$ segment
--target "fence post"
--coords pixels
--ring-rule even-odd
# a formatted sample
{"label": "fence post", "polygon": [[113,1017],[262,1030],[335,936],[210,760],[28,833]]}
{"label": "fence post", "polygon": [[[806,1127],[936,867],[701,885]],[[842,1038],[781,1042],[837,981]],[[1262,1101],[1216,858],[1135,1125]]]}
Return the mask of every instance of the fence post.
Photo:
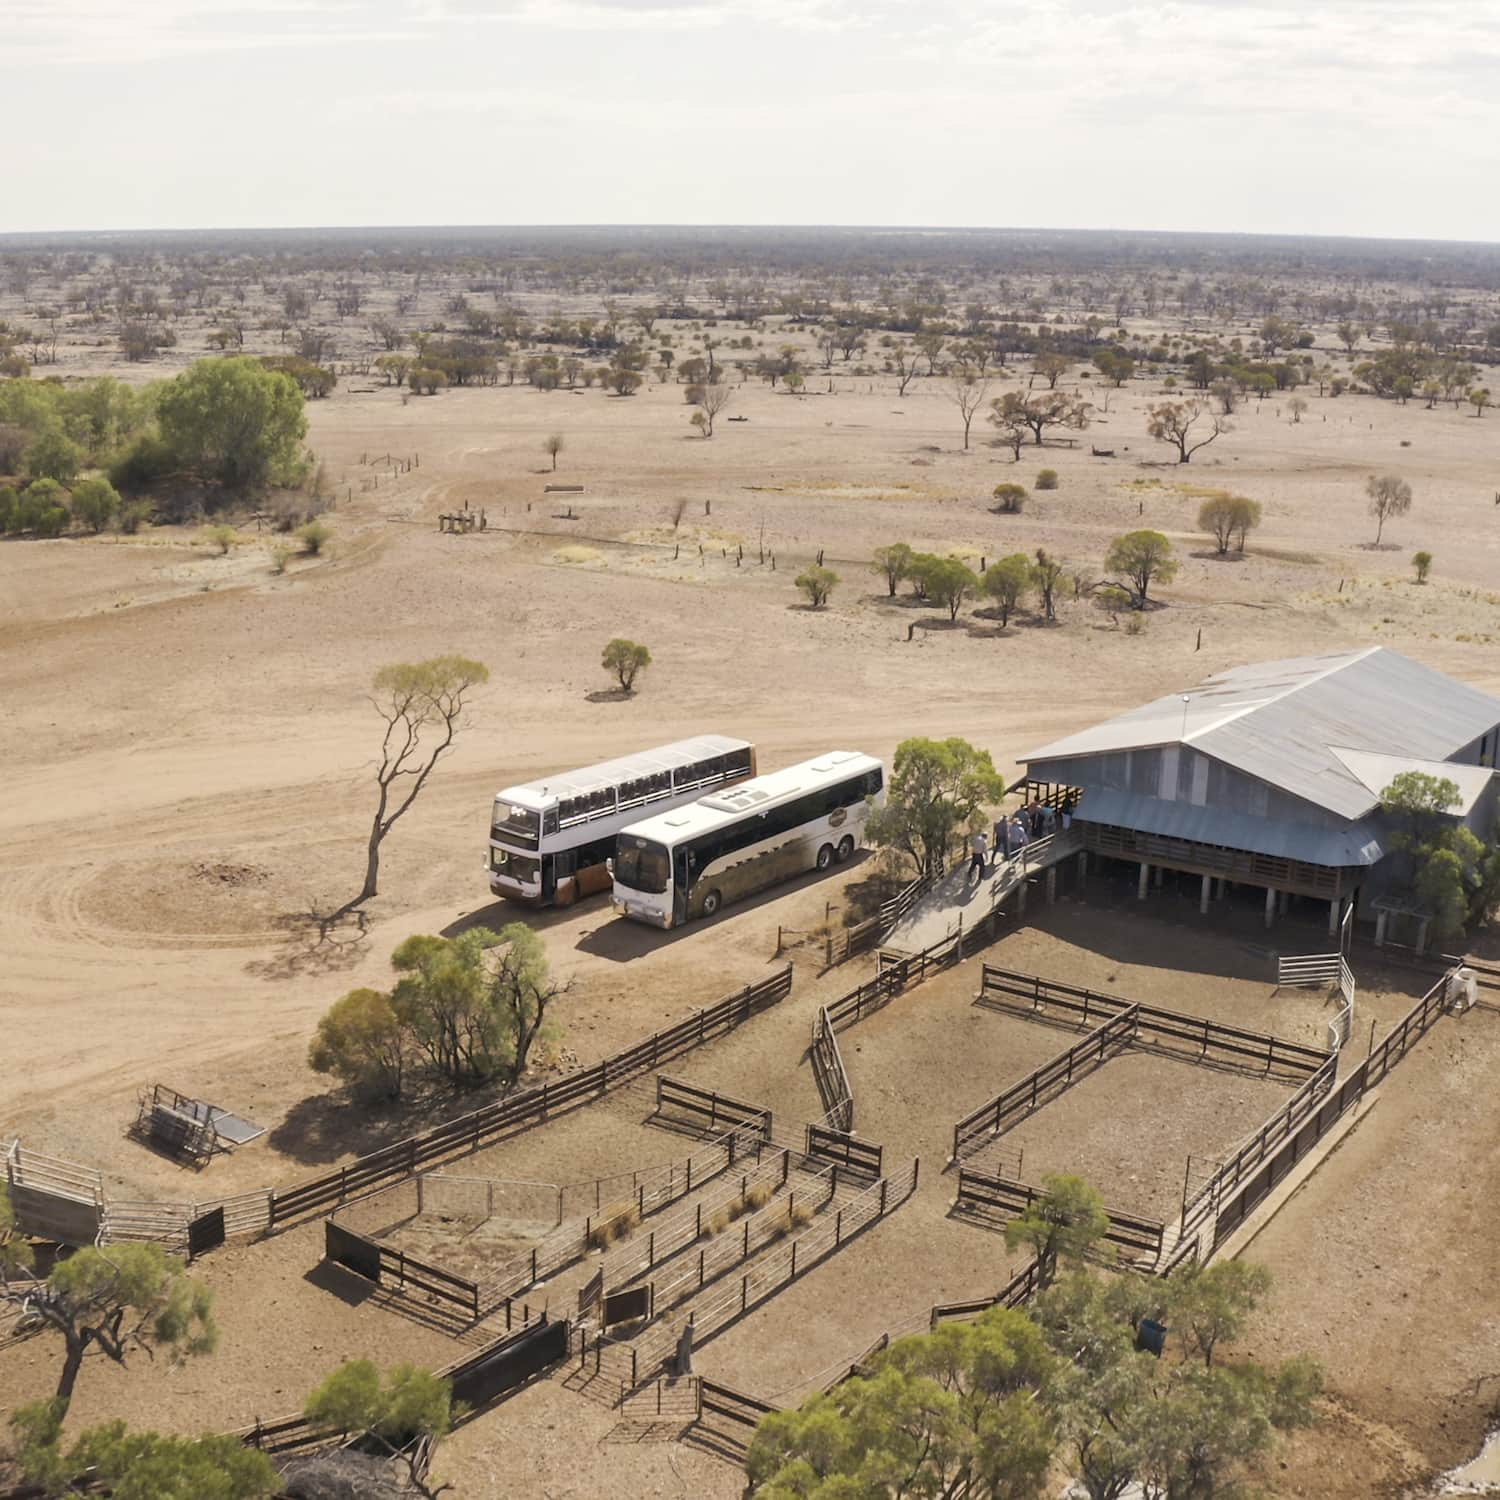
{"label": "fence post", "polygon": [[791,1244],[790,1279],[795,1279],[797,1272],[796,1262],[797,1252],[797,1241],[794,1239]]}
{"label": "fence post", "polygon": [[836,1210],[835,1231],[835,1247],[838,1248],[841,1243],[842,1213],[842,1209]]}
{"label": "fence post", "polygon": [[416,1182],[417,1214],[420,1215],[424,1212],[424,1175],[417,1175]]}
{"label": "fence post", "polygon": [[885,1215],[887,1204],[887,1193],[888,1179],[882,1178],[880,1184],[880,1190],[879,1211],[881,1215]]}

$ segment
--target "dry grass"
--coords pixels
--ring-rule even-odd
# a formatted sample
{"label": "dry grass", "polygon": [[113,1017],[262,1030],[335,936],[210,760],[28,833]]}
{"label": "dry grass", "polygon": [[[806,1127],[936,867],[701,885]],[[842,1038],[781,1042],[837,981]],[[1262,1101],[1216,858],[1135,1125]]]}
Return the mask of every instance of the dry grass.
{"label": "dry grass", "polygon": [[588,1245],[595,1249],[604,1249],[627,1237],[640,1223],[639,1207],[633,1203],[618,1203],[609,1206],[604,1210],[598,1221],[592,1224],[586,1237]]}

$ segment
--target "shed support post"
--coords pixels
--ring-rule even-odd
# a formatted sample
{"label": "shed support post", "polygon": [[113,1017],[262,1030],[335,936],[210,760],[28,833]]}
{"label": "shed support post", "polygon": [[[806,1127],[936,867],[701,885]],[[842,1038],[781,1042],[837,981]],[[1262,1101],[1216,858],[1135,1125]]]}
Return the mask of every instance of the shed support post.
{"label": "shed support post", "polygon": [[1265,907],[1265,925],[1268,929],[1273,925],[1276,909],[1276,903],[1277,893],[1275,887],[1267,887]]}
{"label": "shed support post", "polygon": [[1158,889],[1162,888],[1164,877],[1164,866],[1158,865],[1153,868],[1153,882]]}
{"label": "shed support post", "polygon": [[1201,877],[1199,909],[1201,915],[1206,915],[1208,911],[1211,895],[1212,877],[1205,875]]}
{"label": "shed support post", "polygon": [[1341,914],[1341,898],[1333,898],[1329,904],[1329,918],[1328,931],[1330,936],[1337,936]]}
{"label": "shed support post", "polygon": [[1081,850],[1077,857],[1077,870],[1080,883],[1086,880],[1088,871],[1088,855],[1087,850]]}
{"label": "shed support post", "polygon": [[1017,884],[1017,912],[1021,915],[1025,914],[1027,899],[1027,881],[1024,874]]}
{"label": "shed support post", "polygon": [[1150,867],[1148,862],[1140,862],[1137,894],[1138,900],[1144,901],[1147,895]]}
{"label": "shed support post", "polygon": [[1381,910],[1377,914],[1374,940],[1375,946],[1380,947],[1384,945],[1388,912]]}
{"label": "shed support post", "polygon": [[1048,868],[1046,876],[1046,897],[1048,904],[1053,904],[1056,899],[1057,869],[1055,865]]}

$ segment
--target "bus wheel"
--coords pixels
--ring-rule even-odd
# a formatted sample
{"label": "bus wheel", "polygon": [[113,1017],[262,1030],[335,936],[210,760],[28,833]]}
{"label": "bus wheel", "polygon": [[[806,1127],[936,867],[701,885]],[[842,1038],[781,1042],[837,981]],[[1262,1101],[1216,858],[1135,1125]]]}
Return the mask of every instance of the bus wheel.
{"label": "bus wheel", "polygon": [[820,871],[827,870],[834,861],[834,848],[828,844],[824,844],[819,848],[816,858],[816,868]]}
{"label": "bus wheel", "polygon": [[852,855],[855,845],[852,836],[846,835],[840,840],[837,850],[837,858],[840,863],[846,862]]}
{"label": "bus wheel", "polygon": [[722,905],[721,893],[715,889],[707,892],[703,898],[702,913],[705,917],[711,917],[715,915]]}

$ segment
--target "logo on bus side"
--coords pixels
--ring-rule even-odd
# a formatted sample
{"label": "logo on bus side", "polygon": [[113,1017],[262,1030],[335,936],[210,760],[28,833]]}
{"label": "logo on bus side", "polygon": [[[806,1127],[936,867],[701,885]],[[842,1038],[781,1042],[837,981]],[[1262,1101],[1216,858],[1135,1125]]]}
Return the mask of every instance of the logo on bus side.
{"label": "logo on bus side", "polygon": [[848,812],[846,808],[840,807],[834,810],[829,816],[829,823],[830,827],[835,828],[841,827],[846,821],[848,816]]}

